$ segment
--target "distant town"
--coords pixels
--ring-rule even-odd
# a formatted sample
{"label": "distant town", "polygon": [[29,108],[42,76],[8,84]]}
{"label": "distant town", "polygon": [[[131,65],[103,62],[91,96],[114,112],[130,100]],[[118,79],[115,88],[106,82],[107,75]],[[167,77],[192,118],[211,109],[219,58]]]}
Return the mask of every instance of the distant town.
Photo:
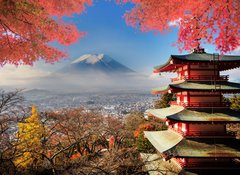
{"label": "distant town", "polygon": [[100,93],[102,92],[94,93],[54,93],[49,91],[39,90],[29,90],[31,91],[24,92],[24,94],[26,101],[29,105],[33,104],[37,105],[40,111],[57,111],[63,108],[74,108],[83,107],[87,110],[97,110],[105,115],[112,115],[120,117],[124,117],[125,115],[135,111],[142,112],[152,107],[154,102],[158,97],[154,95],[147,91],[145,92],[125,92]]}

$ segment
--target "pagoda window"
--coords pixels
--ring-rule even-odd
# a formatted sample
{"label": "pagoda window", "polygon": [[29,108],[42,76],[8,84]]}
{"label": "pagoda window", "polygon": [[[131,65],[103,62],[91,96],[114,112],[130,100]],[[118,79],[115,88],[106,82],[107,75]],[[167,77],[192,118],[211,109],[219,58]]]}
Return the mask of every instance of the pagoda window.
{"label": "pagoda window", "polygon": [[180,96],[177,96],[177,104],[181,103],[180,102]]}
{"label": "pagoda window", "polygon": [[166,126],[169,126],[169,120],[165,120],[167,121],[165,122]]}
{"label": "pagoda window", "polygon": [[184,165],[186,162],[185,158],[180,158],[180,160]]}
{"label": "pagoda window", "polygon": [[188,97],[186,96],[183,97],[183,101],[186,105],[188,102]]}
{"label": "pagoda window", "polygon": [[181,128],[182,132],[185,133],[187,132],[187,125],[184,123],[182,123]]}
{"label": "pagoda window", "polygon": [[174,125],[174,129],[177,130],[178,130],[179,126],[179,123],[175,123]]}

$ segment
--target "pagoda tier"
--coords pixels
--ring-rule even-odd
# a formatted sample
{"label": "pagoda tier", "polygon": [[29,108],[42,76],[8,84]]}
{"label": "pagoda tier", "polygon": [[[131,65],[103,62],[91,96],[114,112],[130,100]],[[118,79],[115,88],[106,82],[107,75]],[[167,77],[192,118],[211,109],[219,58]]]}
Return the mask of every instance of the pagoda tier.
{"label": "pagoda tier", "polygon": [[217,138],[184,138],[180,135],[170,130],[164,131],[145,131],[144,134],[152,144],[158,151],[158,152],[163,154],[169,158],[173,157],[178,158],[200,158],[198,157],[205,158],[240,158],[240,140],[233,139],[231,138],[227,139]]}
{"label": "pagoda tier", "polygon": [[156,88],[152,90],[152,94],[173,93],[177,94],[176,95],[176,101],[170,103],[173,105],[180,105],[189,108],[197,108],[195,107],[202,108],[229,108],[229,102],[224,101],[223,98],[222,94],[225,93],[240,93],[240,84],[236,83],[228,82],[229,81],[222,82],[200,81],[201,82],[191,81],[182,81],[160,88]]}
{"label": "pagoda tier", "polygon": [[188,109],[181,106],[171,106],[171,107],[159,109],[150,109],[145,112],[150,117],[155,117],[159,119],[167,125],[169,129],[187,138],[199,137],[200,138],[209,138],[213,137],[218,138],[235,138],[237,133],[232,132],[227,129],[227,124],[232,123],[240,123],[240,112],[237,112],[230,109],[226,109],[223,111],[217,108],[217,109],[202,108],[200,109]]}
{"label": "pagoda tier", "polygon": [[154,73],[167,72],[177,72],[177,77],[172,79],[172,83],[166,87],[153,89],[152,94],[173,93],[176,95],[176,101],[171,102],[171,107],[160,109],[150,109],[146,111],[147,118],[154,117],[159,119],[168,126],[168,130],[164,131],[150,131],[144,132],[147,138],[163,157],[167,160],[172,160],[185,170],[193,169],[197,170],[202,169],[226,169],[231,170],[236,169],[240,170],[240,140],[237,140],[235,132],[229,131],[228,124],[233,123],[240,123],[240,113],[230,109],[230,104],[224,100],[223,93],[240,93],[240,84],[228,81],[228,75],[220,75],[220,71],[236,68],[240,66],[240,56],[221,56],[216,54],[198,53],[194,53],[186,55],[172,55],[166,64],[156,67]]}
{"label": "pagoda tier", "polygon": [[179,165],[186,170],[191,169],[231,169],[235,168],[236,169],[240,169],[240,163],[237,161],[240,156],[240,140],[233,139],[231,138],[227,139],[217,138],[184,138],[176,133],[168,134],[171,132],[168,130],[166,131],[146,131],[145,135],[150,142],[165,159],[165,161],[174,159]]}
{"label": "pagoda tier", "polygon": [[190,92],[208,92],[212,93],[214,90],[214,92],[231,93],[240,93],[240,85],[239,83],[227,82],[218,82],[216,85],[215,82],[208,81],[202,82],[184,81],[180,81],[182,82],[175,83],[164,87],[158,88],[153,89],[152,92],[154,94],[160,94],[168,92],[169,93],[175,93],[187,91]]}
{"label": "pagoda tier", "polygon": [[[200,69],[206,71],[210,69],[214,70],[217,66],[219,71],[222,71],[240,67],[240,56],[231,56],[226,55],[220,56],[218,54],[214,54],[200,53],[202,54],[196,53],[190,53],[192,54],[184,55],[171,55],[171,56],[168,61],[164,64],[153,68],[155,73],[166,72],[176,72],[180,70],[184,72],[185,74],[185,70],[187,70],[191,69],[195,71],[197,71]],[[220,66],[216,65],[216,63],[222,65]],[[214,76],[217,77],[217,76],[218,75]]]}

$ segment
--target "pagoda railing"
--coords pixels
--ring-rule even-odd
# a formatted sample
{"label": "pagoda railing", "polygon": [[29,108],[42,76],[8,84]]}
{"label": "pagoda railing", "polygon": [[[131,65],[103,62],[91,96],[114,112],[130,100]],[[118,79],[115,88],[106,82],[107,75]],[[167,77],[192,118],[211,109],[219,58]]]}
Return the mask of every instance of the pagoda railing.
{"label": "pagoda railing", "polygon": [[188,137],[195,136],[193,137],[198,136],[209,136],[213,137],[211,136],[222,137],[234,137],[237,135],[233,132],[228,132],[227,130],[227,132],[211,131],[190,131],[186,134],[185,134],[187,137],[190,136]]}
{"label": "pagoda railing", "polygon": [[188,131],[184,132],[180,130],[182,129],[176,129],[173,127],[169,127],[169,129],[173,130],[173,131],[178,133],[182,135],[182,136],[191,137],[195,137],[197,136],[202,137],[200,136],[205,137],[214,137],[212,136],[227,138],[234,138],[236,137],[236,133],[231,131],[222,132],[216,131]]}
{"label": "pagoda railing", "polygon": [[228,102],[181,102],[173,101],[169,103],[172,105],[177,105],[190,108],[200,107],[204,107],[209,108],[213,107],[228,108],[230,107],[230,103]]}
{"label": "pagoda railing", "polygon": [[229,169],[229,167],[235,168],[239,167],[239,164],[235,163],[232,161],[221,161],[217,160],[219,161],[215,161],[209,162],[210,161],[204,162],[191,162],[183,163],[185,164],[181,166],[184,166],[187,170],[188,168],[199,167],[204,167],[208,169],[219,167],[222,169],[226,168]]}
{"label": "pagoda railing", "polygon": [[200,81],[228,81],[229,79],[229,75],[213,76],[215,75],[192,75],[190,76],[184,76],[180,77],[172,78],[171,79],[172,82],[176,81],[185,80],[190,80],[195,81],[193,80]]}

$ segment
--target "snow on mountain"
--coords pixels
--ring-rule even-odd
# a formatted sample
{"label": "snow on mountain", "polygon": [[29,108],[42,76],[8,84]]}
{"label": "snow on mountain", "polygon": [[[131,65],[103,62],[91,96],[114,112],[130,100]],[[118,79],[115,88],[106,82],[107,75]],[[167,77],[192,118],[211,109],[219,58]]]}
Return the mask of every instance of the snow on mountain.
{"label": "snow on mountain", "polygon": [[87,54],[85,55],[84,55],[77,59],[72,62],[72,64],[76,64],[80,62],[84,62],[83,61],[90,64],[94,64],[103,59],[104,58],[104,54],[97,54],[93,55],[91,54]]}
{"label": "snow on mountain", "polygon": [[108,73],[113,73],[122,74],[129,73],[133,73],[134,71],[120,63],[115,60],[107,55],[103,54],[86,54],[75,60],[70,64],[66,66],[57,72],[57,73],[66,74],[74,74],[81,73],[81,74],[86,72],[87,73],[91,72]]}

